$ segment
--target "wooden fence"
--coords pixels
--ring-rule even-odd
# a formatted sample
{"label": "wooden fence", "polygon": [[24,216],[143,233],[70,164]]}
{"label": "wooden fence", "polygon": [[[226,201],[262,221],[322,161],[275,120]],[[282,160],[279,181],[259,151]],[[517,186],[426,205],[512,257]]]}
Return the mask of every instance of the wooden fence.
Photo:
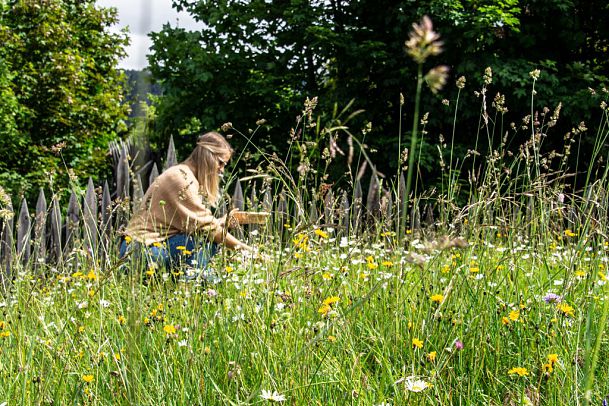
{"label": "wooden fence", "polygon": [[[126,224],[133,209],[139,205],[144,194],[143,174],[148,174],[145,184],[151,184],[160,173],[155,163],[149,162],[134,172],[130,166],[130,158],[136,154],[132,145],[122,142],[110,146],[115,166],[115,178],[112,191],[107,181],[102,186],[96,187],[90,178],[85,191],[73,191],[64,212],[56,195],[48,200],[44,190],[40,190],[34,213],[23,199],[17,213],[0,222],[0,262],[6,275],[10,275],[16,264],[30,265],[36,268],[51,265],[64,265],[72,260],[76,251],[105,265],[117,247],[117,231]],[[381,225],[387,229],[402,230],[406,229],[406,216],[411,218],[408,228],[421,228],[421,212],[425,213],[425,223],[433,224],[433,207],[430,203],[421,211],[417,204],[409,216],[404,215],[406,202],[403,198],[405,191],[405,180],[402,174],[393,193],[382,187],[377,177],[373,175],[365,197],[359,179],[350,191],[327,189],[322,201],[302,201],[300,193],[274,189],[272,185],[257,184],[253,179],[243,185],[238,179],[234,184],[232,192],[219,211],[219,215],[231,208],[256,211],[267,211],[272,213],[268,227],[272,227],[272,235],[284,236],[285,224],[322,225],[335,228],[343,234],[359,233],[368,225]],[[177,164],[174,145],[171,139],[164,169]]]}

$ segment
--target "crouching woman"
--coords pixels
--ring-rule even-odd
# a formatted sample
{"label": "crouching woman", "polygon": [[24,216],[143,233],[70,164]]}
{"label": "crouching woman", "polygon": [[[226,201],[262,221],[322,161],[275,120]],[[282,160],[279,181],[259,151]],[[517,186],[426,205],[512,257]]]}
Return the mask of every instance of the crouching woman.
{"label": "crouching woman", "polygon": [[187,268],[194,269],[195,273],[204,271],[221,243],[230,249],[251,251],[251,247],[243,243],[227,231],[226,216],[216,219],[210,211],[220,200],[220,191],[219,184],[225,168],[232,156],[233,150],[225,139],[217,132],[210,132],[200,136],[192,153],[185,161],[166,170],[150,185],[138,210],[134,213],[125,230],[125,235],[120,245],[120,254],[123,258],[128,252],[137,249],[143,249],[148,266],[162,266],[173,270],[185,264]]}

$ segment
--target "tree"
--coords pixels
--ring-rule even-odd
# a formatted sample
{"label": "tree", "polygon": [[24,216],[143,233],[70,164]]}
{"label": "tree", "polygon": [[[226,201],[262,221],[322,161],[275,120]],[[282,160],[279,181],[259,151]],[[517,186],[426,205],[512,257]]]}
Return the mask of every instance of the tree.
{"label": "tree", "polygon": [[4,129],[4,136],[0,142],[4,156],[0,163],[0,180],[13,194],[36,193],[36,186],[45,186],[54,177],[58,189],[68,184],[67,168],[76,176],[98,176],[108,171],[107,144],[126,128],[124,122],[128,107],[123,105],[122,74],[116,70],[117,61],[125,55],[124,47],[128,42],[126,33],[114,34],[108,32],[108,27],[116,22],[116,10],[95,8],[95,0],[23,0],[0,5],[0,34],[4,42],[3,52],[0,56],[4,63],[0,69],[0,92],[8,97],[0,98],[0,122],[10,123]]}
{"label": "tree", "polygon": [[[569,125],[587,118],[595,102],[582,96],[588,87],[608,78],[608,67],[606,55],[607,31],[607,5],[598,1],[570,0],[427,0],[415,2],[402,0],[250,0],[173,0],[174,8],[187,11],[202,23],[201,31],[191,32],[168,26],[151,36],[154,44],[149,59],[153,76],[166,90],[158,109],[156,141],[162,143],[171,133],[178,144],[191,143],[190,131],[217,128],[227,120],[242,128],[263,117],[267,120],[267,137],[258,141],[281,149],[306,97],[319,96],[318,111],[332,113],[334,105],[345,106],[354,98],[354,106],[367,112],[361,116],[373,123],[367,143],[397,158],[400,94],[405,95],[404,117],[411,117],[413,96],[416,79],[416,66],[403,51],[412,24],[427,13],[445,42],[445,52],[430,63],[450,65],[453,83],[462,74],[468,79],[457,142],[470,143],[477,128],[480,103],[472,93],[481,84],[484,68],[492,66],[498,91],[505,92],[510,109],[519,115],[505,119],[516,121],[530,110],[529,72],[539,67],[544,71],[537,84],[539,108],[548,105],[553,108],[559,101],[576,106],[565,110]],[[426,92],[423,99],[423,109],[432,113],[435,133],[449,133],[453,118],[443,110],[442,99],[454,100],[456,89],[451,85],[441,96]],[[382,170],[394,169],[398,159],[379,159]],[[429,148],[427,171],[433,171],[434,149]]]}

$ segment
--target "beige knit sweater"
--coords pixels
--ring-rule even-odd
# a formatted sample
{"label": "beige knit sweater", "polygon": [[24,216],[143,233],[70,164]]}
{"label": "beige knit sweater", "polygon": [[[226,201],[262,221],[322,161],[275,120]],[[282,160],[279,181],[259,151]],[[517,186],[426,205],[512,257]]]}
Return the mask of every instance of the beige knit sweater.
{"label": "beige knit sweater", "polygon": [[217,233],[222,231],[219,221],[212,215],[211,211],[203,202],[203,198],[199,193],[199,183],[190,168],[184,164],[179,164],[168,169],[159,176],[148,189],[139,208],[128,223],[125,233],[134,240],[147,245],[163,241],[170,237],[180,233],[192,234],[196,232],[203,233],[211,242]]}

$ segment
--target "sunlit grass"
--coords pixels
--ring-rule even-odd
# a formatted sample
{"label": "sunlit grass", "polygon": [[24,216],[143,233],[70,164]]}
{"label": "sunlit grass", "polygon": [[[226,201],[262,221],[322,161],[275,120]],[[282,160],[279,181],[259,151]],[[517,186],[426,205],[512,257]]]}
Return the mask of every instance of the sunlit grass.
{"label": "sunlit grass", "polygon": [[[60,403],[73,399],[83,403],[159,404],[249,404],[284,399],[287,403],[432,404],[522,402],[526,395],[533,403],[572,404],[581,399],[591,352],[605,300],[609,251],[605,241],[588,241],[578,246],[578,236],[563,235],[539,245],[503,236],[461,248],[433,249],[431,241],[415,240],[411,233],[410,247],[404,251],[390,235],[366,244],[363,238],[336,237],[331,229],[318,233],[311,229],[305,246],[299,236],[285,248],[270,244],[264,249],[272,258],[267,261],[218,256],[212,265],[222,281],[216,284],[174,282],[162,269],[152,274],[127,264],[120,271],[102,272],[89,265],[77,271],[51,272],[43,278],[22,271],[1,306],[0,400],[13,404]],[[607,349],[601,344],[591,397],[599,402],[607,390]]]}

